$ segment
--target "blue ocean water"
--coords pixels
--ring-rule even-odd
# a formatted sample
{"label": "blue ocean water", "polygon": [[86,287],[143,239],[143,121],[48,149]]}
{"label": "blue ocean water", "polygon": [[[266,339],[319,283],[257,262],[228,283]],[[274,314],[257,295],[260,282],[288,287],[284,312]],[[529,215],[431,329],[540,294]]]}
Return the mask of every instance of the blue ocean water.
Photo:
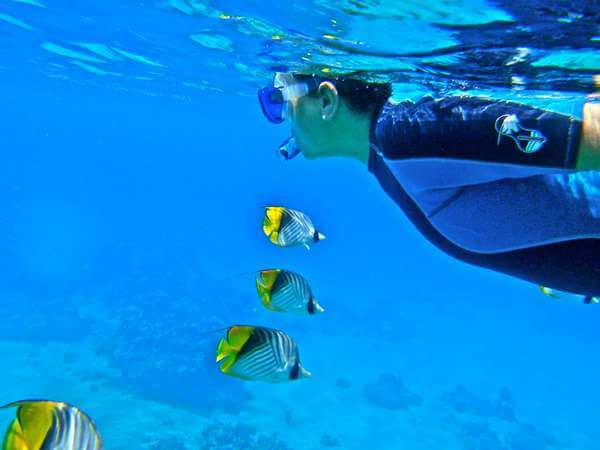
{"label": "blue ocean water", "polygon": [[[395,98],[416,98],[424,94],[475,93],[525,101],[578,115],[585,95],[594,90],[594,75],[600,72],[598,2],[445,1],[409,2],[355,0],[278,2],[195,0],[132,1],[0,0],[0,127],[0,303],[4,315],[0,331],[0,404],[27,398],[47,398],[76,404],[95,420],[107,449],[341,449],[600,450],[599,414],[598,307],[551,299],[528,283],[454,261],[424,240],[361,164],[339,159],[282,163],[274,151],[290,129],[267,124],[256,101],[256,88],[269,82],[274,70],[309,68],[323,73],[361,69],[394,83]],[[280,328],[296,338],[304,366],[313,373],[312,379],[284,384],[249,383],[222,375],[214,361],[217,336],[206,332],[240,323]],[[327,313],[303,318],[270,312],[261,307],[250,271],[279,266],[304,274]],[[306,212],[328,237],[310,250],[276,248],[261,234],[262,205],[281,204]],[[13,411],[1,411],[0,421],[8,426]]]}

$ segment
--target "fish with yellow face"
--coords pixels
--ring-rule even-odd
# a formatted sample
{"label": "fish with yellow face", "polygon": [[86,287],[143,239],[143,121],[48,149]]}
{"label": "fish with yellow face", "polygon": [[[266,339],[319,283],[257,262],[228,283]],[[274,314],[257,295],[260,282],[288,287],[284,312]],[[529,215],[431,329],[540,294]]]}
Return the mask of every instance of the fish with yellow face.
{"label": "fish with yellow face", "polygon": [[76,407],[60,402],[44,400],[24,400],[11,403],[0,408],[16,408],[16,417],[9,426],[3,441],[2,450],[103,450],[103,445],[101,439],[92,420],[83,412]]}
{"label": "fish with yellow face", "polygon": [[325,235],[316,230],[310,218],[302,212],[284,207],[274,206],[266,206],[263,222],[263,231],[272,243],[281,247],[286,247],[303,246],[309,250],[311,245],[325,239]]}
{"label": "fish with yellow face", "polygon": [[220,370],[224,373],[244,380],[261,381],[273,383],[285,382],[310,377],[311,373],[304,369],[300,361],[298,348],[294,340],[287,334],[279,330],[256,326],[236,325],[228,328],[226,336],[218,342],[216,362],[221,362]]}
{"label": "fish with yellow face", "polygon": [[285,312],[303,315],[312,315],[324,312],[324,309],[314,297],[312,290],[307,280],[299,274],[294,272],[282,269],[268,269],[258,272],[256,279],[257,290],[264,306],[270,310],[280,312]]}
{"label": "fish with yellow face", "polygon": [[539,286],[540,291],[544,294],[552,298],[559,299],[570,300],[578,303],[589,304],[600,304],[600,298],[592,296],[589,296],[560,291],[547,287],[543,286]]}

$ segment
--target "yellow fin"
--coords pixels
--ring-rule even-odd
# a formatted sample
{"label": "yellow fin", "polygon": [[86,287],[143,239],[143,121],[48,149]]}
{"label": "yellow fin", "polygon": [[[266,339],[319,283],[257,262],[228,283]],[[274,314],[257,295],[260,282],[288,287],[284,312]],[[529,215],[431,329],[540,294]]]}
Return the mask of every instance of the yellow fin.
{"label": "yellow fin", "polygon": [[217,348],[217,353],[216,362],[220,361],[226,357],[231,353],[231,349],[227,342],[225,338],[221,338],[219,342]]}
{"label": "yellow fin", "polygon": [[250,326],[233,326],[228,329],[227,337],[220,340],[217,349],[217,356],[216,361],[218,362],[224,360],[223,364],[221,366],[221,372],[227,372],[235,362],[237,355],[251,335],[255,328]]}
{"label": "yellow fin", "polygon": [[266,207],[265,216],[263,222],[263,231],[268,238],[274,243],[277,244],[281,220],[285,212],[285,208],[281,207]]}
{"label": "yellow fin", "polygon": [[274,284],[278,276],[281,271],[280,269],[270,269],[266,270],[262,270],[259,274],[256,279],[257,290],[263,304],[267,309],[272,309],[271,303],[271,291]]}
{"label": "yellow fin", "polygon": [[3,450],[37,450],[41,447],[52,425],[54,418],[54,413],[57,403],[49,401],[20,401],[5,406],[4,408],[17,406],[17,417],[10,426],[3,444]]}
{"label": "yellow fin", "polygon": [[24,437],[23,432],[18,419],[14,419],[10,426],[8,428],[5,436],[3,441],[2,450],[30,450],[30,448],[27,444]]}

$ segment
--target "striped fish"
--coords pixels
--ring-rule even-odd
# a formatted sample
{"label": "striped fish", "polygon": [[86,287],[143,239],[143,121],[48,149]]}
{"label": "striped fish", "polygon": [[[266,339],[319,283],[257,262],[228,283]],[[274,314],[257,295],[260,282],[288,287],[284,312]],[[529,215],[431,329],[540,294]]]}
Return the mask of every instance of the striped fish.
{"label": "striped fish", "polygon": [[600,304],[600,298],[596,297],[583,295],[560,291],[550,288],[543,286],[539,286],[540,291],[546,295],[552,298],[559,299],[564,299],[574,301],[579,303],[588,304]]}
{"label": "striped fish", "polygon": [[0,408],[17,407],[16,416],[7,431],[2,445],[2,450],[101,450],[103,445],[99,435],[91,419],[83,412],[77,408],[64,403],[44,400],[26,400],[11,403]]}
{"label": "striped fish", "polygon": [[307,314],[311,315],[324,312],[324,310],[314,297],[311,288],[306,279],[297,273],[281,269],[270,269],[260,271],[256,278],[256,284],[258,293],[264,306],[268,309],[273,311],[294,313],[303,315]]}
{"label": "striped fish", "polygon": [[291,337],[281,331],[264,327],[246,326],[237,326],[228,327],[226,337],[221,339],[218,344],[216,362],[222,362],[220,369],[223,373],[246,380],[256,380],[274,383],[283,382],[309,377],[310,373],[302,367],[297,346]]}
{"label": "striped fish", "polygon": [[273,244],[283,247],[303,246],[309,249],[311,244],[325,239],[325,236],[320,232],[316,230],[310,218],[301,212],[283,207],[271,206],[265,207],[265,214],[263,222],[263,230],[265,234]]}

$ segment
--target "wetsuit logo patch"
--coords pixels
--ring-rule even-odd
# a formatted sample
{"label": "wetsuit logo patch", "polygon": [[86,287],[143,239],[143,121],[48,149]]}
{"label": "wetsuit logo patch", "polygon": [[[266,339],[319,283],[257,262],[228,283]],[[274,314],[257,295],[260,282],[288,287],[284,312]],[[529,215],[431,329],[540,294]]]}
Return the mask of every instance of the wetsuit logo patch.
{"label": "wetsuit logo patch", "polygon": [[499,145],[503,136],[508,137],[514,141],[521,152],[528,153],[533,153],[539,151],[543,146],[547,140],[547,139],[540,131],[524,127],[521,125],[519,120],[515,114],[506,114],[497,118],[495,122],[495,128],[498,134],[497,146]]}

